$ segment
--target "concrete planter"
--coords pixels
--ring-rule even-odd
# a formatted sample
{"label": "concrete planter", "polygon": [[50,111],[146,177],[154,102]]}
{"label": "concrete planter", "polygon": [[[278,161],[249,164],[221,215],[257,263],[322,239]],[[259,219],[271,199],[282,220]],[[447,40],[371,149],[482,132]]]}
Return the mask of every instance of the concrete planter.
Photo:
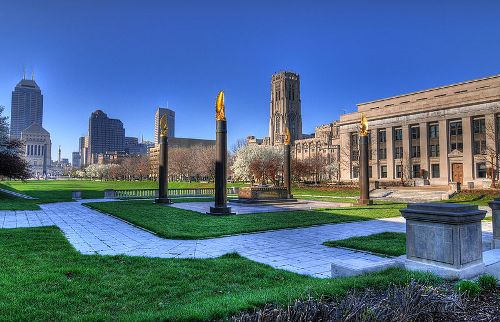
{"label": "concrete planter", "polygon": [[500,198],[498,198],[493,201],[489,203],[489,205],[492,210],[492,217],[493,235],[492,248],[496,249],[500,249]]}

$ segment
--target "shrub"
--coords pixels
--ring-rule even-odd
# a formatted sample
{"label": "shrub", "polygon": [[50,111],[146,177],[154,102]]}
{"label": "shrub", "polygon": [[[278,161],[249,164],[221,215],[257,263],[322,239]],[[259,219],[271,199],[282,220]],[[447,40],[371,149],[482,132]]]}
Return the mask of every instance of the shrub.
{"label": "shrub", "polygon": [[461,280],[456,283],[455,288],[456,291],[469,297],[477,297],[481,292],[481,288],[478,283],[473,281],[467,280]]}
{"label": "shrub", "polygon": [[486,290],[488,291],[496,289],[498,280],[497,279],[495,276],[488,274],[487,274],[480,276],[478,279],[478,283],[482,290]]}

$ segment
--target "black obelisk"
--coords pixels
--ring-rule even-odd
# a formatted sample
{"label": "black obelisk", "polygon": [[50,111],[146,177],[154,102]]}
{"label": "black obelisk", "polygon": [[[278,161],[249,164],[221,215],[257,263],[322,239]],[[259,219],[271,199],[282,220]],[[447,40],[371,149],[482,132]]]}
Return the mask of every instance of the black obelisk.
{"label": "black obelisk", "polygon": [[166,115],[164,115],[160,121],[161,131],[161,138],[159,156],[159,194],[157,199],[155,199],[155,203],[170,204],[173,202],[168,197],[168,138],[166,134]]}
{"label": "black obelisk", "polygon": [[289,142],[285,142],[284,149],[284,185],[287,190],[287,197],[288,199],[292,199],[293,197],[291,189],[291,159],[290,144]]}
{"label": "black obelisk", "polygon": [[210,207],[210,212],[207,214],[216,215],[232,215],[231,208],[227,206],[227,191],[226,187],[227,175],[227,125],[225,116],[224,97],[224,93],[222,90],[217,97],[216,108],[216,154],[215,177],[215,202],[214,207]]}

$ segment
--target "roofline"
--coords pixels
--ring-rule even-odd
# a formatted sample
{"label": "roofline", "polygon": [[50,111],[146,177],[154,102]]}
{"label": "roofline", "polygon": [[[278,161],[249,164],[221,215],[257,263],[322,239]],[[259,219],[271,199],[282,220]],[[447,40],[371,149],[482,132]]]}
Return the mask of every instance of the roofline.
{"label": "roofline", "polygon": [[489,79],[500,78],[500,74],[496,74],[494,75],[493,75],[477,79],[466,81],[461,82],[448,85],[441,86],[428,89],[424,90],[407,93],[403,94],[375,100],[356,104],[357,106],[380,102],[392,99],[405,97],[417,94],[429,92],[434,91],[439,89],[443,89],[461,85],[487,80]]}

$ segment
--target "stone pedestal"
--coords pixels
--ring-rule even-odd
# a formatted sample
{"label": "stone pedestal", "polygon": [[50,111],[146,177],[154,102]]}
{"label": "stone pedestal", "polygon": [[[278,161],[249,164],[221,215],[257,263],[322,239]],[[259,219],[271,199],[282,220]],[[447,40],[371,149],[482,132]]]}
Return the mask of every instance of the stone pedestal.
{"label": "stone pedestal", "polygon": [[155,203],[170,204],[173,202],[168,197],[168,138],[166,135],[162,135],[160,144],[159,167],[159,192],[158,197],[155,201]]}
{"label": "stone pedestal", "polygon": [[474,277],[484,272],[484,266],[482,254],[482,239],[481,222],[487,212],[479,210],[477,206],[469,205],[438,203],[419,203],[411,204],[400,212],[406,220],[406,238],[407,258],[405,262],[406,268],[412,270],[430,271],[447,279],[460,279]]}
{"label": "stone pedestal", "polygon": [[492,248],[496,249],[500,249],[500,198],[498,198],[493,201],[489,203],[489,205],[492,210],[492,217],[493,235]]}

